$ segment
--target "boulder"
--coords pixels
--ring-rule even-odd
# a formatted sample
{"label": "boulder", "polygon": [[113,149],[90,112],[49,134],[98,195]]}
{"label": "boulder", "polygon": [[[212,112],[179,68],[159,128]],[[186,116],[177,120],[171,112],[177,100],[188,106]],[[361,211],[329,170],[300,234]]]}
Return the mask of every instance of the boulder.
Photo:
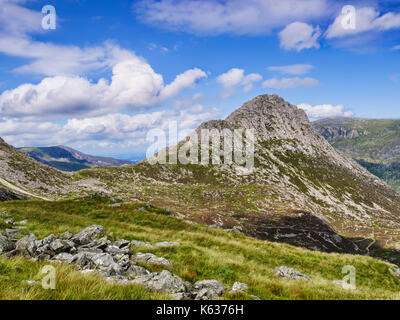
{"label": "boulder", "polygon": [[107,253],[101,253],[94,255],[91,259],[94,265],[97,266],[109,266],[115,263],[114,259],[113,259],[112,255],[111,255]]}
{"label": "boulder", "polygon": [[71,240],[77,244],[80,245],[84,245],[89,243],[98,237],[103,235],[105,234],[105,230],[103,226],[99,225],[93,225],[86,228],[72,237]]}
{"label": "boulder", "polygon": [[140,252],[135,255],[131,257],[131,259],[134,263],[139,262],[143,262],[154,265],[161,265],[172,268],[173,266],[171,262],[166,259],[162,257],[158,257],[155,255],[151,253],[142,253]]}
{"label": "boulder", "polygon": [[149,289],[163,292],[171,294],[177,294],[181,293],[187,295],[190,293],[191,288],[191,284],[185,281],[179,277],[173,274],[166,270],[164,270],[161,272],[151,273],[151,274],[140,276],[134,279],[131,283],[138,284],[142,285]]}
{"label": "boulder", "polygon": [[213,297],[217,296],[221,296],[227,289],[227,287],[226,287],[218,281],[213,279],[214,280],[204,280],[198,281],[194,284],[194,288],[197,292],[196,297],[195,299],[199,299],[202,297],[204,301],[204,297],[213,296]]}
{"label": "boulder", "polygon": [[68,231],[67,231],[63,233],[58,237],[62,238],[60,239],[69,240],[73,237],[73,234]]}
{"label": "boulder", "polygon": [[74,242],[66,240],[56,239],[49,244],[50,249],[55,253],[57,254],[63,252],[69,252],[73,247],[74,249]]}
{"label": "boulder", "polygon": [[4,223],[8,225],[14,225],[15,224],[15,220],[12,218],[8,218],[4,220]]}
{"label": "boulder", "polygon": [[195,300],[219,300],[219,295],[213,290],[204,288],[197,292],[196,292],[195,296]]}
{"label": "boulder", "polygon": [[77,267],[81,270],[92,269],[94,266],[92,259],[96,254],[95,253],[83,252],[79,252],[79,253],[73,256],[73,258],[71,262],[76,264]]}
{"label": "boulder", "polygon": [[36,249],[37,248],[35,235],[31,232],[29,235],[22,238],[16,242],[15,247],[17,254],[19,254],[23,256],[30,257],[34,256]]}
{"label": "boulder", "polygon": [[150,273],[148,270],[143,267],[133,265],[131,266],[130,266],[126,273],[127,277],[132,279],[137,277],[140,276],[149,275]]}
{"label": "boulder", "polygon": [[132,240],[130,243],[131,246],[134,247],[140,247],[149,248],[153,248],[153,247],[150,243],[146,242],[139,241],[135,240]]}
{"label": "boulder", "polygon": [[15,244],[6,236],[2,234],[0,234],[0,254],[6,252],[10,252],[8,251],[14,250],[15,246]]}
{"label": "boulder", "polygon": [[129,248],[130,247],[120,248],[118,246],[112,245],[105,248],[105,251],[113,255],[120,254],[128,254],[131,252]]}
{"label": "boulder", "polygon": [[117,246],[115,247],[122,248],[129,247],[130,243],[128,240],[123,239],[119,239],[115,241],[112,245]]}
{"label": "boulder", "polygon": [[236,282],[235,282],[231,289],[230,293],[242,292],[246,292],[248,289],[248,285],[244,283]]}
{"label": "boulder", "polygon": [[308,276],[292,268],[291,268],[284,266],[280,266],[275,270],[275,274],[281,277],[293,279],[298,280],[303,280],[310,281],[311,279],[312,278]]}
{"label": "boulder", "polygon": [[73,255],[69,253],[63,253],[65,252],[61,253],[60,253],[53,257],[52,259],[55,260],[67,263],[71,263],[73,261],[74,257]]}

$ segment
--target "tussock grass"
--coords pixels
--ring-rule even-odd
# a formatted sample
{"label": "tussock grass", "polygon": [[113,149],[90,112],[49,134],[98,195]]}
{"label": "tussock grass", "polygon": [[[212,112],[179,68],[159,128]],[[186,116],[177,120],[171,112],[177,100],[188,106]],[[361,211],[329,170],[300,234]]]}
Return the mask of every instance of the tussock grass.
{"label": "tussock grass", "polygon": [[[216,279],[231,287],[236,280],[249,284],[249,292],[245,294],[226,295],[225,299],[249,299],[252,294],[264,299],[399,299],[400,283],[389,271],[389,264],[368,257],[338,254],[330,254],[310,251],[288,245],[254,239],[238,233],[208,228],[204,226],[190,224],[177,218],[165,215],[165,210],[155,208],[139,211],[143,204],[133,203],[125,203],[120,207],[108,207],[109,201],[104,199],[72,199],[52,202],[40,201],[20,201],[0,203],[0,211],[7,210],[17,221],[28,219],[28,227],[23,233],[34,232],[40,239],[52,233],[57,235],[65,231],[77,232],[91,224],[101,224],[116,237],[132,240],[134,239],[154,243],[160,241],[178,241],[182,244],[176,247],[152,249],[138,248],[143,252],[150,252],[166,258],[172,262],[174,266],[170,271],[191,282],[206,279]],[[156,299],[162,299],[167,297],[159,293],[155,293],[138,286],[124,286],[108,283],[97,276],[80,273],[74,266],[56,265],[58,282],[56,290],[45,290],[38,286],[29,286],[21,284],[21,280],[36,280],[41,267],[45,264],[17,258],[10,259],[0,258],[0,299],[148,299],[152,296]],[[356,269],[356,290],[345,290],[331,282],[335,279],[342,279],[343,275],[341,271],[344,265],[353,265]],[[277,277],[274,273],[275,268],[282,265],[294,268],[312,277],[311,282],[290,280]],[[145,266],[152,271],[161,271],[160,267]]]}

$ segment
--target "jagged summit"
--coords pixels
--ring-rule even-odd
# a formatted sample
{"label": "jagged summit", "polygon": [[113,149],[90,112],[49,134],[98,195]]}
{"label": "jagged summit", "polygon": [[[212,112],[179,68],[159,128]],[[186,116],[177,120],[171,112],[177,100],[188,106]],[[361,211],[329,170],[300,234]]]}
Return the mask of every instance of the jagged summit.
{"label": "jagged summit", "polygon": [[[317,132],[313,129],[305,112],[276,95],[261,95],[245,103],[224,120],[214,120],[203,123],[195,130],[198,134],[200,129],[231,129],[240,128],[254,129],[256,136],[253,171],[246,175],[242,175],[239,165],[212,165],[206,166],[196,165],[188,166],[180,165],[162,166],[157,169],[151,168],[157,172],[157,179],[163,183],[188,183],[196,185],[210,181],[219,186],[220,191],[228,198],[232,197],[229,193],[229,188],[248,188],[252,198],[256,194],[257,201],[251,203],[251,208],[244,209],[248,204],[242,204],[242,210],[236,213],[238,218],[243,217],[243,211],[266,215],[268,217],[249,219],[248,231],[260,237],[267,237],[260,221],[279,219],[276,214],[293,217],[294,212],[308,212],[317,216],[330,226],[334,225],[336,229],[348,235],[354,235],[354,229],[357,235],[367,234],[373,230],[380,233],[383,229],[388,235],[400,227],[400,199],[388,185],[362,167],[356,162],[335,149]],[[218,209],[215,213],[220,219],[224,212],[232,219],[234,209],[227,201],[225,210],[221,200],[214,204]]]}

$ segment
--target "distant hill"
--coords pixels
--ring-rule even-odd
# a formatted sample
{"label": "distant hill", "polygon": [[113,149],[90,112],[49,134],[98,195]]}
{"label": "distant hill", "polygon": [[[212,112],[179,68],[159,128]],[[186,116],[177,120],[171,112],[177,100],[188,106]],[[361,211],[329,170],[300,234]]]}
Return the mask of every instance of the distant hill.
{"label": "distant hill", "polygon": [[93,167],[116,166],[120,166],[126,164],[132,164],[132,162],[126,160],[122,160],[106,157],[91,156],[65,146],[55,146],[51,147],[28,147],[20,148],[20,150],[28,154],[29,156],[38,161],[49,166],[56,168],[63,171],[76,171]]}
{"label": "distant hill", "polygon": [[400,192],[400,119],[376,119],[354,118],[331,118],[315,121],[312,124],[315,129],[337,149],[349,155],[375,175],[387,182]]}

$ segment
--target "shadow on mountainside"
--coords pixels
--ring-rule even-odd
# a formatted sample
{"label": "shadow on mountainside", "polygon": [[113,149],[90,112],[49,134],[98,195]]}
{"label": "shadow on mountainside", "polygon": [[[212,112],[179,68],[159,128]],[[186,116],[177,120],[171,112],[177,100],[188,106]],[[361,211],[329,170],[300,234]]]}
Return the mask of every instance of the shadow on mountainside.
{"label": "shadow on mountainside", "polygon": [[[257,215],[247,215],[243,230],[244,234],[263,240],[284,243],[312,250],[333,253],[342,253],[366,255],[373,257],[380,258],[395,264],[400,265],[400,251],[383,247],[373,239],[359,237],[353,238],[341,236],[320,218],[310,213],[301,211],[293,211],[292,216],[272,215],[265,216]],[[236,216],[233,218],[240,218]]]}

